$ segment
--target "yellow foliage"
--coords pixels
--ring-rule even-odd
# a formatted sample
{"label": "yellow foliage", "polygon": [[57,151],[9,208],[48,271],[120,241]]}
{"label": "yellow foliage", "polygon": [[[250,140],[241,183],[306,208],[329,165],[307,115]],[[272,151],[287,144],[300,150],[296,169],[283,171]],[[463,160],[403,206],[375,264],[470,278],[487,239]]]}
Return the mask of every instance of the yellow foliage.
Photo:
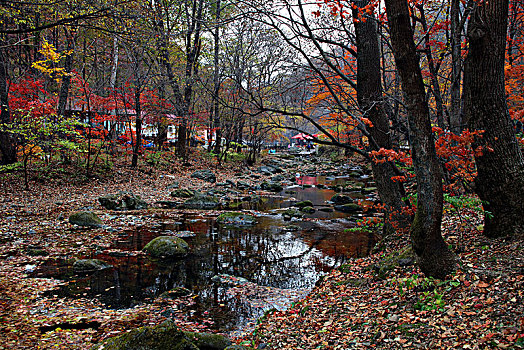
{"label": "yellow foliage", "polygon": [[38,51],[44,56],[44,60],[37,61],[32,64],[32,67],[38,70],[43,73],[55,78],[58,81],[62,77],[68,74],[64,68],[58,67],[54,67],[62,58],[68,55],[72,54],[72,50],[65,52],[61,54],[57,52],[55,47],[50,43],[44,39],[42,43],[42,48]]}

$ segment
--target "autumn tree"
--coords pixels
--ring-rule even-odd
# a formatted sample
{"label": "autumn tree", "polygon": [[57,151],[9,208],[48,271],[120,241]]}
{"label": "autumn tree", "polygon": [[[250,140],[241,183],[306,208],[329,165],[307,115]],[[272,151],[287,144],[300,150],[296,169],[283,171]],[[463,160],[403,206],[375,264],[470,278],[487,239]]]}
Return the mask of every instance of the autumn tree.
{"label": "autumn tree", "polygon": [[450,251],[441,234],[442,213],[443,207],[442,176],[439,162],[436,154],[427,101],[412,28],[410,20],[410,13],[407,0],[385,0],[392,46],[398,73],[401,79],[408,117],[410,137],[410,145],[417,185],[417,210],[410,231],[413,246],[421,270],[427,275],[442,278],[453,271],[455,267],[455,255]]}
{"label": "autumn tree", "polygon": [[[363,115],[372,122],[367,128],[372,139],[376,145],[374,149],[392,150],[392,141],[390,135],[389,119],[386,112],[385,97],[382,89],[380,61],[381,57],[378,34],[378,24],[371,11],[365,12],[370,1],[354,1],[355,5],[353,12],[354,24],[356,37],[357,59],[357,100]],[[391,218],[385,221],[390,224],[394,223],[397,229],[408,228],[411,221],[409,216],[402,212],[404,189],[401,183],[393,179],[400,174],[392,162],[378,162],[372,161],[371,164],[379,195],[385,204],[385,215]]]}
{"label": "autumn tree", "polygon": [[[266,99],[263,108],[277,115],[297,117],[308,122],[315,132],[308,131],[310,134],[319,132],[325,136],[321,139],[315,138],[316,143],[333,145],[357,152],[371,161],[368,152],[392,148],[389,114],[392,110],[382,88],[381,54],[378,25],[373,4],[366,1],[357,1],[352,3],[332,2],[318,5],[319,10],[312,13],[308,6],[300,1],[296,2],[281,1],[271,5],[280,7],[280,11],[263,12],[263,6],[256,6],[260,16],[254,18],[278,32],[289,48],[295,52],[304,64],[295,63],[292,76],[298,78],[297,72],[310,72],[302,76],[305,80],[291,89],[284,88],[277,94],[281,97],[270,103],[271,99]],[[411,219],[407,213],[402,211],[404,192],[402,183],[394,181],[393,177],[398,177],[403,174],[395,166],[394,162],[387,160],[383,162],[373,162],[372,168],[380,196],[386,207],[387,232],[392,232],[392,223],[398,229],[408,227]],[[360,144],[355,144],[350,134],[362,135],[368,137],[369,145],[366,149]],[[286,128],[302,132],[311,130],[298,125],[293,117],[293,124],[286,124]],[[305,89],[308,93],[302,94],[302,100],[290,97]],[[348,13],[353,6],[353,19]],[[282,128],[283,124],[280,120],[275,123]]]}
{"label": "autumn tree", "polygon": [[469,128],[473,130],[484,130],[482,136],[475,141],[474,146],[483,148],[482,154],[475,157],[478,175],[475,181],[476,191],[483,203],[486,213],[485,218],[484,233],[492,237],[518,235],[524,233],[524,204],[521,191],[524,186],[524,159],[515,136],[506,101],[504,68],[508,18],[509,0],[496,0],[477,3],[471,15],[468,25],[467,34],[469,47],[464,70],[464,116]]}

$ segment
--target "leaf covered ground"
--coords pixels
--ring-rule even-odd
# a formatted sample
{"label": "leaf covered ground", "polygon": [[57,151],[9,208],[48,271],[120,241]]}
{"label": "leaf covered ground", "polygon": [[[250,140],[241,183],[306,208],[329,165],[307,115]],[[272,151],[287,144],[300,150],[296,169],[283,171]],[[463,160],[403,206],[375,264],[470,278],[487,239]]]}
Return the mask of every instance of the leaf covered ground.
{"label": "leaf covered ground", "polygon": [[356,259],[329,274],[309,296],[286,311],[269,313],[259,324],[253,335],[246,335],[243,341],[273,349],[363,349],[369,348],[386,349],[463,349],[524,348],[524,257],[521,240],[488,239],[470,225],[468,230],[459,234],[464,227],[457,225],[456,218],[447,216],[444,225],[446,240],[458,250],[458,268],[455,274],[443,281],[425,278],[416,266],[390,266],[391,260],[409,244],[404,237],[392,237],[385,250],[376,253],[366,258]]}
{"label": "leaf covered ground", "polygon": [[[447,280],[440,281],[424,278],[416,266],[406,261],[399,266],[397,251],[405,252],[408,242],[405,236],[389,237],[374,254],[366,258],[355,259],[331,273],[304,299],[285,311],[268,313],[259,323],[254,331],[247,332],[238,338],[237,342],[267,349],[362,349],[370,348],[406,349],[461,349],[524,348],[524,267],[521,240],[487,239],[477,229],[481,221],[472,210],[459,216],[448,211],[443,226],[445,237],[457,253],[459,262],[457,272]],[[0,194],[0,349],[84,349],[101,340],[144,325],[155,325],[165,320],[167,309],[182,329],[199,331],[206,329],[206,322],[189,321],[181,310],[192,301],[190,297],[172,301],[162,300],[128,309],[110,310],[91,298],[65,299],[46,292],[61,284],[60,280],[29,277],[32,270],[48,259],[80,256],[98,247],[109,246],[117,233],[100,230],[77,230],[65,220],[70,212],[86,207],[96,209],[96,196],[121,190],[131,191],[152,202],[169,198],[169,185],[176,181],[183,187],[206,188],[205,182],[188,178],[192,171],[213,166],[202,162],[186,169],[174,164],[174,170],[162,172],[148,167],[132,171],[125,167],[118,167],[109,176],[85,180],[70,180],[70,173],[56,179],[32,182],[32,191],[24,191],[19,177],[4,174]],[[218,181],[235,178],[236,168],[228,167],[217,171]],[[98,326],[85,329],[67,329],[74,325],[84,324],[95,321]],[[136,224],[125,220],[111,223],[115,227]],[[46,255],[33,254],[37,249],[43,249]]]}

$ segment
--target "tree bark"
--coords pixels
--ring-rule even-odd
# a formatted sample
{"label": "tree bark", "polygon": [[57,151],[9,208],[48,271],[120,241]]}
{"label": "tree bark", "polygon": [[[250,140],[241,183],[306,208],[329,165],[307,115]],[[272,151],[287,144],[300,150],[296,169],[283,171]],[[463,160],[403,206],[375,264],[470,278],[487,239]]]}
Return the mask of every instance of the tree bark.
{"label": "tree bark", "polygon": [[[377,148],[392,149],[392,144],[388,118],[385,111],[380,68],[380,52],[378,31],[376,19],[372,15],[364,21],[355,22],[355,28],[357,51],[357,100],[363,116],[368,118],[374,126],[368,128],[369,134],[375,141]],[[385,232],[390,234],[394,230],[400,230],[407,229],[411,222],[410,216],[402,212],[403,204],[402,198],[406,195],[401,182],[394,182],[391,178],[397,175],[394,171],[394,166],[391,162],[377,163],[372,161],[371,164],[374,178],[376,182],[379,195],[385,206]],[[357,7],[362,8],[368,4],[369,0],[354,1]],[[353,17],[358,16],[358,9],[353,9]]]}
{"label": "tree bark", "polygon": [[4,125],[11,122],[8,93],[8,76],[7,65],[6,44],[4,40],[0,40],[0,107],[1,111],[0,118],[0,149],[2,156],[0,165],[14,164],[17,161],[16,146],[15,140],[12,134],[1,129],[6,126]]}
{"label": "tree bark", "polygon": [[451,16],[451,56],[452,66],[450,92],[450,113],[449,118],[450,130],[455,134],[459,135],[462,131],[461,102],[460,89],[462,67],[461,46],[461,35],[462,29],[460,26],[460,0],[451,0],[451,7],[450,12]]}
{"label": "tree bark", "polygon": [[219,80],[220,75],[219,74],[219,29],[221,6],[221,1],[217,0],[216,7],[216,26],[214,34],[214,69],[213,82],[214,86],[213,97],[213,128],[215,131],[215,146],[214,151],[217,155],[220,153],[221,137],[220,123],[219,102],[220,81]]}
{"label": "tree bark", "polygon": [[441,171],[436,153],[430,121],[429,109],[425,97],[425,93],[419,61],[410,20],[408,5],[406,0],[385,0],[393,52],[398,72],[400,77],[407,110],[410,138],[410,145],[417,184],[417,211],[410,229],[410,235],[419,266],[426,275],[439,278],[443,278],[455,269],[455,256],[448,248],[441,235],[441,225],[443,205],[442,180]]}
{"label": "tree bark", "polygon": [[74,50],[74,39],[72,35],[66,31],[67,43],[66,50],[68,51],[65,57],[64,69],[65,73],[62,77],[61,88],[60,88],[58,105],[57,112],[57,116],[64,116],[66,108],[69,93],[71,82],[71,76],[70,74],[72,70],[73,60],[73,52],[69,52]]}
{"label": "tree bark", "polygon": [[524,159],[514,133],[506,102],[504,69],[509,0],[494,0],[480,3],[473,11],[468,24],[467,34],[469,43],[469,49],[464,68],[464,116],[469,128],[473,130],[484,130],[483,135],[474,142],[473,147],[483,147],[483,155],[475,157],[478,175],[475,181],[476,192],[484,202],[485,218],[484,233],[491,237],[514,235],[521,235],[524,231],[524,202],[522,192],[524,185]]}

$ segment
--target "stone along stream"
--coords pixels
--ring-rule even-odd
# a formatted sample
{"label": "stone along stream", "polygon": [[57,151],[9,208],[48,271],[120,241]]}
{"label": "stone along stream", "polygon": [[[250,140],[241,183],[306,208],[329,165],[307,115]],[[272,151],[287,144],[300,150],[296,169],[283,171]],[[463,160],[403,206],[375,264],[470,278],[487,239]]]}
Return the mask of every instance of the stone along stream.
{"label": "stone along stream", "polygon": [[[303,186],[288,187],[276,196],[268,197],[255,206],[246,204],[251,209],[256,209],[257,223],[253,226],[233,226],[218,224],[215,217],[185,213],[175,216],[166,215],[155,218],[155,223],[139,226],[119,232],[119,237],[108,250],[95,252],[90,258],[100,259],[112,266],[89,274],[74,273],[71,260],[55,260],[36,270],[35,276],[59,278],[70,282],[51,293],[66,297],[78,297],[97,298],[109,308],[128,308],[143,303],[151,302],[165,292],[178,293],[190,292],[195,295],[195,302],[187,311],[194,320],[214,320],[210,327],[228,333],[249,329],[267,309],[283,309],[307,294],[322,275],[337,267],[351,257],[367,256],[376,241],[371,233],[343,231],[354,226],[355,216],[332,210],[327,201],[336,193],[332,190],[315,187],[326,183],[325,177],[310,178],[302,177],[297,182]],[[190,254],[183,259],[164,261],[151,259],[140,251],[148,242],[157,237],[166,235],[179,235],[189,243]],[[317,210],[313,213],[289,220],[283,212],[295,202],[309,200]]]}

